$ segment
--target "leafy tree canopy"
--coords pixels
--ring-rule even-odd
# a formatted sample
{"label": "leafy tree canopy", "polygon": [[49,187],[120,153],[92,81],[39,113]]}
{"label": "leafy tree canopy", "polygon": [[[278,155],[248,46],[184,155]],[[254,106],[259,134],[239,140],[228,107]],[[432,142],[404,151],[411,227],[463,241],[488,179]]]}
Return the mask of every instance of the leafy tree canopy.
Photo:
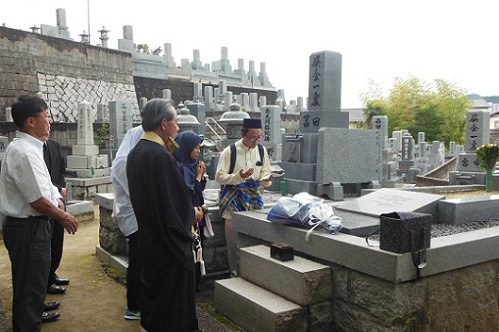
{"label": "leafy tree canopy", "polygon": [[406,79],[396,78],[387,98],[382,96],[380,87],[373,82],[369,82],[369,89],[363,96],[366,106],[366,120],[369,127],[372,117],[376,115],[386,115],[388,119],[389,134],[395,130],[407,129],[413,137],[417,137],[418,132],[425,132],[427,141],[441,141],[447,144],[451,141],[464,144],[466,114],[471,104],[464,90],[451,83],[441,79],[436,79],[431,83],[425,83],[413,76]]}
{"label": "leafy tree canopy", "polygon": [[162,52],[162,48],[160,47],[157,48],[153,50],[151,50],[147,44],[138,44],[137,47],[137,51],[141,53],[147,54],[158,55]]}

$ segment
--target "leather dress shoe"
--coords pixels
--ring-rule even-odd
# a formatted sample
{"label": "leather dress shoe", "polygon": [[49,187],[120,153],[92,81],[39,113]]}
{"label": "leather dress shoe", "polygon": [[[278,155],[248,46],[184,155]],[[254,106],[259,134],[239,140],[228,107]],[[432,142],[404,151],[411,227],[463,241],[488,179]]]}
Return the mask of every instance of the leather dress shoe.
{"label": "leather dress shoe", "polygon": [[60,305],[60,303],[56,301],[52,301],[54,302],[48,302],[44,303],[44,311],[51,311],[57,309]]}
{"label": "leather dress shoe", "polygon": [[42,317],[42,323],[51,322],[56,321],[60,316],[60,314],[56,312],[43,312]]}
{"label": "leather dress shoe", "polygon": [[65,288],[58,286],[55,284],[51,284],[47,289],[47,293],[50,294],[64,294],[66,290]]}
{"label": "leather dress shoe", "polygon": [[54,284],[60,286],[67,285],[71,282],[70,281],[69,279],[60,278],[57,276],[55,276],[54,280]]}

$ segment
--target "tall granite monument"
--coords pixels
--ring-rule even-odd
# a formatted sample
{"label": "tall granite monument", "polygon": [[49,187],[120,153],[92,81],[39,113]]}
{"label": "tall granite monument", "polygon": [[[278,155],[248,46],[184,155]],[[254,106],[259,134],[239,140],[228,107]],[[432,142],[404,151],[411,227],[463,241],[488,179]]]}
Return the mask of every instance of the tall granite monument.
{"label": "tall granite monument", "polygon": [[359,130],[349,129],[349,112],[341,112],[341,79],[342,57],[340,53],[328,51],[324,51],[311,54],[309,61],[309,87],[308,110],[300,112],[300,135],[286,136],[283,142],[283,154],[281,166],[285,171],[288,193],[296,193],[304,191],[314,195],[325,196],[335,200],[343,200],[345,189],[354,195],[359,194],[362,186],[371,184],[371,187],[378,187],[381,180],[382,170],[381,158],[382,138],[377,130]]}

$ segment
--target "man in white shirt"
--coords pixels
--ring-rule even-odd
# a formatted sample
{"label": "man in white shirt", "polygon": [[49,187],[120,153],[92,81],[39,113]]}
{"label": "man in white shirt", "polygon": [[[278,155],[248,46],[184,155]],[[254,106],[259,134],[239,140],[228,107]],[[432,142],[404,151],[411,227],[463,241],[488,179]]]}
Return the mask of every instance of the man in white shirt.
{"label": "man in white shirt", "polygon": [[220,157],[215,178],[218,183],[222,185],[220,200],[220,213],[225,221],[225,233],[227,245],[229,267],[232,275],[237,275],[237,232],[233,230],[232,211],[244,211],[248,210],[259,209],[263,207],[263,200],[261,194],[260,181],[266,188],[272,184],[272,180],[270,166],[270,160],[267,151],[264,146],[258,143],[262,138],[261,119],[244,119],[241,134],[241,140],[225,148]]}
{"label": "man in white shirt", "polygon": [[77,231],[78,223],[74,217],[64,211],[61,196],[52,182],[43,157],[43,143],[48,139],[50,132],[50,116],[46,102],[36,96],[22,96],[12,106],[12,115],[14,122],[19,129],[16,139],[7,147],[0,174],[0,210],[6,217],[3,233],[4,240],[11,261],[13,286],[13,331],[40,331],[49,272],[51,264],[50,239],[51,235],[50,217],[57,220],[72,235]]}
{"label": "man in white shirt", "polygon": [[113,189],[115,194],[113,214],[117,221],[121,231],[128,239],[128,254],[127,283],[127,306],[124,317],[128,320],[138,320],[141,318],[140,307],[140,269],[141,267],[139,254],[138,231],[138,223],[131,203],[128,182],[126,172],[126,166],[129,153],[141,139],[144,132],[141,125],[128,131],[125,136],[118,150],[116,157],[113,161],[111,174]]}

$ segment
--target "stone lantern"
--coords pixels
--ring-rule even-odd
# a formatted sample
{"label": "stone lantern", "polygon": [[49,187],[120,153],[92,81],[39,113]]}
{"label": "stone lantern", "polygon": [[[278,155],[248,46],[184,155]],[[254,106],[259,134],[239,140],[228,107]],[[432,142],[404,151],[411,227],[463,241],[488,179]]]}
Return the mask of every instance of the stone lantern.
{"label": "stone lantern", "polygon": [[229,108],[230,110],[225,112],[222,116],[218,121],[220,123],[225,126],[227,136],[226,140],[222,142],[222,146],[225,147],[238,140],[241,138],[242,123],[245,118],[250,118],[249,114],[245,111],[241,111],[241,106],[236,103],[232,103]]}
{"label": "stone lantern", "polygon": [[200,124],[195,116],[191,115],[189,109],[187,108],[182,104],[184,107],[179,110],[178,120],[179,132],[178,130],[179,133],[185,131],[192,131],[195,127],[197,128]]}

